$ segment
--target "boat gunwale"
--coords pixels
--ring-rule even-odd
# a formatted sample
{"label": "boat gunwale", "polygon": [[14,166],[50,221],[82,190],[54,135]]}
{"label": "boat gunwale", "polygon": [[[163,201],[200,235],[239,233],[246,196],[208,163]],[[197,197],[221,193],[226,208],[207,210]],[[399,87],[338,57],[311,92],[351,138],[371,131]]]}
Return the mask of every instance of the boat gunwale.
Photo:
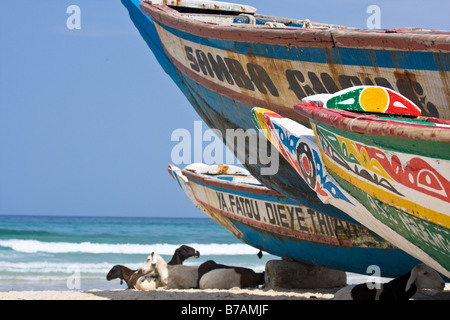
{"label": "boat gunwale", "polygon": [[[295,120],[302,120],[306,117],[326,125],[340,129],[357,133],[391,137],[394,138],[402,138],[444,143],[450,143],[450,127],[430,126],[423,124],[402,122],[383,118],[381,119],[375,116],[358,114],[358,113],[337,109],[329,109],[320,107],[312,103],[299,103],[294,105],[294,110],[298,113],[299,118]],[[439,119],[429,117],[437,121],[432,123],[442,123],[450,125],[450,120]]]}
{"label": "boat gunwale", "polygon": [[[265,28],[243,28],[240,24],[228,25],[224,26],[193,19],[181,14],[177,11],[163,4],[151,5],[145,2],[141,2],[141,8],[144,13],[160,23],[176,29],[182,31],[206,38],[211,38],[230,41],[242,41],[244,38],[246,42],[262,43],[282,45],[293,45],[293,42],[304,42],[309,44],[309,46],[320,47],[333,47],[333,40],[329,30],[287,27],[280,29],[267,27]],[[298,30],[302,30],[301,38],[300,40]]]}
{"label": "boat gunwale", "polygon": [[279,193],[264,186],[259,186],[243,183],[237,183],[232,181],[222,180],[215,178],[214,179],[214,175],[209,176],[204,174],[195,172],[187,169],[182,169],[181,171],[183,175],[190,179],[209,185],[237,191],[246,192],[257,193],[263,195],[268,195],[278,197],[285,197]]}
{"label": "boat gunwale", "polygon": [[291,27],[279,28],[247,28],[243,28],[241,24],[225,25],[219,25],[193,19],[163,4],[151,4],[144,1],[140,5],[142,11],[153,19],[164,25],[202,37],[242,42],[244,38],[248,42],[271,44],[292,46],[296,45],[327,48],[340,47],[347,47],[371,49],[381,48],[405,51],[450,52],[450,31],[414,28],[382,29],[360,29],[342,26],[342,29],[306,28]]}

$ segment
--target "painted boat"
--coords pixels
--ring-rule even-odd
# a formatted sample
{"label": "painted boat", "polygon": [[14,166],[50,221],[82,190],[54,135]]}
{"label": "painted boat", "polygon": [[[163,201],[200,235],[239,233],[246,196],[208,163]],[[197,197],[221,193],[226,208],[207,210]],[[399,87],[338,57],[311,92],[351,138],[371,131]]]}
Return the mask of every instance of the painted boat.
{"label": "painted boat", "polygon": [[191,164],[182,170],[169,164],[169,172],[196,206],[242,241],[256,248],[277,256],[286,257],[303,262],[356,273],[366,273],[369,265],[378,265],[384,277],[395,277],[409,271],[419,261],[397,248],[365,227],[327,216],[304,206],[300,206],[295,202],[265,187],[246,170],[239,167],[224,165]]}
{"label": "painted boat", "polygon": [[[450,121],[427,117],[421,117],[420,109],[403,97],[396,95],[384,88],[361,86],[329,99],[321,97],[322,106],[309,102],[297,104],[296,109],[300,115],[309,117],[317,140],[321,149],[321,155],[325,165],[341,186],[367,207],[377,205],[385,210],[373,210],[376,218],[423,249],[450,275]],[[364,115],[357,111],[348,111],[348,106],[340,102],[352,99],[351,110],[360,109],[365,112],[376,112],[377,114]],[[397,117],[402,112],[413,117]]]}
{"label": "painted boat", "polygon": [[[312,129],[306,128],[294,120],[284,118],[269,110],[254,108],[254,120],[296,170],[300,177],[310,185],[322,200],[338,207],[378,234],[448,277],[450,276],[450,232],[448,228],[449,201],[447,196],[450,190],[448,181],[450,173],[450,121],[420,116],[420,109],[409,100],[386,88],[362,86],[348,89],[332,95],[319,95],[307,98],[295,107],[301,115],[310,117]],[[355,113],[355,112],[390,112],[397,115]],[[350,112],[338,108],[354,110]],[[407,114],[411,117],[399,117]]]}
{"label": "painted boat", "polygon": [[[450,46],[450,32],[408,28],[389,30],[364,30],[309,21],[279,18],[256,14],[256,8],[215,1],[191,0],[158,0],[141,2],[141,9],[154,21],[157,32],[167,55],[177,68],[195,82],[221,95],[245,104],[269,108],[286,117],[294,111],[293,105],[302,98],[317,93],[332,93],[351,86],[376,84],[391,88],[404,95],[419,106],[425,115],[450,119],[450,111],[447,102],[450,97],[448,61]],[[216,10],[200,9],[208,5]],[[227,106],[219,106],[221,111],[228,110]]]}
{"label": "painted boat", "polygon": [[[229,99],[225,99],[215,92],[199,85],[181,72],[169,58],[159,37],[154,22],[148,15],[144,14],[140,6],[141,0],[122,0],[134,24],[162,67],[168,74],[209,127],[219,129],[223,137],[226,137],[227,129],[236,129],[245,128],[243,140],[248,139],[254,141],[254,135],[259,135],[255,138],[258,140],[261,136],[247,117],[242,117],[241,122],[237,125],[229,118],[221,116],[221,111],[212,109],[224,102],[230,107],[234,106],[236,103]],[[290,176],[293,172],[289,164],[282,158],[278,157],[277,153],[278,170],[276,175],[261,175],[262,165],[257,161],[245,164],[246,168],[256,177],[267,186],[302,204],[320,212],[325,212],[332,217],[334,217],[358,224],[355,220],[333,206],[322,203],[309,188],[306,184],[300,181],[292,181]],[[258,155],[260,153],[257,149],[247,145],[244,149],[232,149],[235,154],[242,150],[238,158],[244,157],[244,164],[247,152]],[[242,112],[246,113],[250,111],[239,102],[238,105],[243,107]],[[267,149],[267,141],[262,144],[263,149]],[[233,114],[241,112],[239,109],[234,109]]]}
{"label": "painted boat", "polygon": [[[205,1],[145,1],[139,4],[137,0],[121,0],[127,7],[134,22],[159,61],[188,99],[197,112],[210,128],[218,129],[226,143],[227,130],[243,130],[252,142],[257,134],[251,121],[251,108],[256,105],[268,108],[288,117],[296,114],[292,106],[303,97],[316,93],[327,93],[358,84],[379,84],[390,87],[403,93],[418,104],[424,113],[450,119],[450,111],[445,103],[449,97],[448,53],[450,49],[449,32],[411,29],[381,30],[361,30],[301,20],[279,18],[256,14],[256,8]],[[247,144],[245,148],[240,148],[227,144],[242,164],[263,184],[300,204],[334,217],[355,223],[354,219],[335,207],[322,203],[304,181],[290,178],[296,174],[285,158],[278,158],[276,174],[264,174],[265,162],[258,156],[265,143]],[[202,9],[206,4],[211,5],[214,10]],[[257,159],[254,164],[248,159]]]}

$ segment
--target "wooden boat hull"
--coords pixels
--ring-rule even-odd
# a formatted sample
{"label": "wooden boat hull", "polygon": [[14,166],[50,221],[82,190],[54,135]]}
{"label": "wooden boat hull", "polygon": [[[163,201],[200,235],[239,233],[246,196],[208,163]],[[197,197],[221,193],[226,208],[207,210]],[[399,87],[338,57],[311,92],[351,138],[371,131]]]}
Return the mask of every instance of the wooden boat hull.
{"label": "wooden boat hull", "polygon": [[393,277],[403,274],[419,261],[389,243],[365,227],[327,216],[304,206],[299,206],[293,201],[261,185],[232,181],[241,177],[225,174],[202,174],[191,165],[182,170],[174,166],[169,166],[169,171],[196,206],[242,241],[254,247],[275,255],[313,264],[356,273],[366,273],[369,265],[378,265],[384,276]]}
{"label": "wooden boat hull", "polygon": [[[421,220],[381,201],[348,183],[332,172],[326,165],[325,158],[335,153],[334,151],[322,149],[325,144],[323,138],[315,136],[317,128],[313,124],[313,131],[290,119],[284,118],[269,110],[254,108],[254,120],[266,134],[272,143],[276,145],[281,153],[297,171],[299,179],[305,180],[324,202],[331,203],[350,215],[375,232],[400,248],[441,272],[445,276],[449,277],[450,273],[447,266],[449,252],[448,248],[448,229],[434,225],[429,222]],[[340,139],[332,139],[330,143],[334,143]]]}
{"label": "wooden boat hull", "polygon": [[[166,54],[179,70],[199,84],[222,95],[244,104],[268,108],[284,116],[292,114],[294,104],[304,97],[317,93],[335,92],[348,87],[365,84],[370,85],[376,84],[392,88],[418,105],[423,115],[450,119],[450,112],[447,102],[450,97],[448,59],[450,48],[450,33],[446,31],[419,31],[411,29],[397,29],[390,32],[344,28],[305,28],[292,23],[283,28],[271,28],[257,25],[271,20],[254,14],[256,21],[254,25],[247,23],[248,17],[237,16],[230,22],[214,24],[212,19],[208,22],[200,21],[198,17],[181,14],[163,4],[151,4],[143,2],[140,7],[153,21]],[[229,108],[218,105],[220,110]]]}
{"label": "wooden boat hull", "polygon": [[[143,2],[141,9],[138,0],[121,0],[129,11],[131,18],[163,68],[170,76],[208,126],[219,130],[225,138],[227,129],[255,129],[251,120],[251,108],[255,105],[268,107],[290,117],[295,113],[292,107],[301,97],[317,92],[333,92],[342,88],[362,83],[367,84],[374,83],[391,87],[403,93],[419,105],[424,114],[449,118],[449,110],[441,107],[449,98],[448,53],[448,32],[418,32],[411,42],[401,29],[391,33],[365,32],[365,37],[358,39],[355,33],[336,30],[333,34],[319,30],[304,30],[300,35],[297,30],[256,30],[249,28],[250,34],[235,27],[219,27],[186,20],[180,15],[173,15],[163,6],[153,6]],[[297,174],[284,158],[280,158],[278,174],[267,176],[261,174],[262,163],[243,163],[246,168],[265,185],[302,205],[332,217],[359,224],[355,219],[330,204],[323,203],[304,181],[292,178]],[[245,159],[259,151],[246,148],[242,151],[238,148],[232,150],[239,159]],[[203,59],[210,54],[215,60],[216,72],[210,61]],[[223,61],[226,67],[219,70]],[[394,37],[389,40],[383,37]]]}
{"label": "wooden boat hull", "polygon": [[[166,54],[152,20],[141,11],[139,0],[121,0],[129,12],[131,19],[162,67],[168,74],[184,94],[196,111],[210,128],[219,129],[223,136],[226,137],[226,130],[251,129],[255,131],[248,131],[249,139],[253,140],[252,134],[257,133],[250,119],[250,106],[228,99],[216,92],[205,87],[191,79],[179,70]],[[245,167],[266,186],[301,204],[320,212],[325,213],[331,217],[334,217],[358,224],[355,220],[335,207],[321,202],[305,183],[291,179],[291,175],[295,173],[291,167],[281,156],[278,160],[279,166],[277,174],[268,176],[261,174],[261,163],[244,163]],[[258,154],[258,150],[247,147],[244,151]],[[237,148],[233,150],[236,156],[241,149]],[[245,158],[247,154],[240,154],[238,158]],[[229,116],[224,118],[224,113]]]}
{"label": "wooden boat hull", "polygon": [[321,155],[325,165],[341,186],[367,207],[374,207],[373,213],[376,218],[424,250],[450,274],[450,121],[434,119],[430,122],[414,120],[404,120],[400,122],[395,119],[372,117],[365,117],[345,111],[324,109],[308,104],[298,104],[297,109],[302,115],[310,117],[311,124],[320,147]]}
{"label": "wooden boat hull", "polygon": [[[442,107],[449,96],[449,74],[447,65],[449,46],[448,32],[413,31],[414,40],[410,40],[411,31],[396,30],[389,33],[374,31],[315,29],[290,27],[281,29],[249,26],[245,17],[238,18],[242,28],[237,25],[215,25],[188,18],[163,5],[139,4],[138,0],[121,0],[127,7],[134,22],[159,61],[188,99],[197,112],[210,128],[218,129],[225,140],[227,130],[254,129],[251,119],[251,108],[256,105],[270,108],[285,116],[292,116],[294,112],[293,105],[303,97],[318,92],[333,92],[342,88],[362,83],[376,83],[391,87],[403,93],[420,106],[424,114],[450,118],[450,110]],[[356,220],[332,206],[322,203],[303,181],[290,178],[296,173],[284,159],[280,157],[278,173],[269,176],[261,174],[262,162],[258,159],[257,163],[243,162],[244,166],[256,177],[268,187],[301,204],[332,216],[351,222]],[[258,150],[248,146],[242,150],[238,148],[231,149],[239,159],[249,159],[253,155],[258,155]],[[261,16],[257,16],[258,21],[265,19]]]}

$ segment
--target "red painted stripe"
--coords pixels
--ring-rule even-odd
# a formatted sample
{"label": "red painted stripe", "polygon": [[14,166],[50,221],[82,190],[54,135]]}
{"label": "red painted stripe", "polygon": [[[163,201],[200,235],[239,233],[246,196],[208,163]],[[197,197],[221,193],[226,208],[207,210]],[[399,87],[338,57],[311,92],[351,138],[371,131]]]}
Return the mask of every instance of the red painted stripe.
{"label": "red painted stripe", "polygon": [[[343,110],[322,108],[312,103],[300,103],[295,105],[295,109],[298,113],[300,117],[293,117],[293,119],[303,119],[306,117],[327,125],[344,130],[360,133],[410,139],[450,143],[450,128],[446,127],[433,126],[429,126],[412,123],[393,121],[378,118],[374,115],[363,115]],[[450,120],[438,119],[432,118],[430,122],[433,122],[450,125]]]}
{"label": "red painted stripe", "polygon": [[333,47],[333,41],[329,30],[291,28],[275,29],[261,26],[253,28],[249,27],[212,24],[189,18],[184,15],[179,13],[163,4],[159,5],[153,5],[143,2],[140,5],[143,12],[155,20],[163,24],[181,31],[207,38],[211,38],[230,41],[240,41],[290,46],[294,44],[297,45],[311,47],[320,47],[329,48]]}
{"label": "red painted stripe", "polygon": [[254,28],[239,26],[223,26],[191,19],[164,5],[153,5],[144,2],[140,4],[142,11],[153,19],[173,28],[199,36],[232,41],[242,41],[278,45],[331,48],[336,47],[348,47],[369,49],[389,49],[446,52],[450,52],[450,32],[446,31],[424,30],[416,30],[405,28],[386,30],[353,29],[344,27],[340,29],[327,29],[291,28],[275,29],[258,27]]}
{"label": "red painted stripe", "polygon": [[419,32],[421,31],[408,30],[406,27],[401,29],[385,30],[335,30],[331,31],[336,47],[347,47],[371,49],[394,49],[401,50],[446,52],[450,52],[450,33],[447,31],[437,31],[433,30]]}

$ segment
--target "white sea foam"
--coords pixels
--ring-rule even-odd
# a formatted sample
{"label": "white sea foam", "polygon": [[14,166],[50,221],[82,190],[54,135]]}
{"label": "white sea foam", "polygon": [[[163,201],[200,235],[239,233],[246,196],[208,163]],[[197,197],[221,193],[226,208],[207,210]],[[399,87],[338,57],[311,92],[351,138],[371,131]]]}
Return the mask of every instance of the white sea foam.
{"label": "white sea foam", "polygon": [[[104,277],[116,263],[123,264],[132,269],[141,268],[146,256],[154,250],[168,259],[179,245],[163,244],[144,245],[140,244],[108,244],[84,242],[80,243],[58,242],[46,242],[34,240],[25,240],[11,239],[9,240],[0,240],[0,248],[7,248],[15,251],[3,251],[2,256],[7,257],[17,254],[23,261],[12,261],[0,259],[0,291],[12,290],[27,290],[31,284],[38,287],[47,285],[54,289],[59,282],[63,291],[68,277],[79,274],[82,285],[93,288],[113,286],[118,283],[109,283]],[[222,256],[219,262],[227,264],[240,265],[241,258],[245,260],[252,255],[256,256],[258,250],[244,244],[205,244],[191,243],[189,245],[200,251],[202,260],[193,259],[185,261],[185,265],[197,265],[212,255],[214,259],[220,259],[215,256]],[[259,262],[245,263],[245,267],[250,267],[259,272],[264,270],[264,264]],[[134,257],[127,258],[123,256],[128,254],[142,254],[142,261]],[[106,254],[97,258],[93,256],[87,257],[86,254]],[[66,257],[73,253],[80,253],[80,256]],[[58,253],[64,255],[57,258]],[[81,261],[77,261],[81,256]],[[23,282],[23,287],[19,284]]]}
{"label": "white sea foam", "polygon": [[[32,253],[81,253],[100,254],[104,253],[117,254],[149,254],[152,252],[156,252],[161,255],[172,255],[179,245],[167,244],[112,244],[84,242],[79,243],[63,242],[45,242],[34,240],[27,240],[12,239],[8,240],[0,240],[0,247],[9,248],[17,252]],[[250,246],[243,244],[203,244],[193,243],[188,245],[196,249],[203,255],[251,255],[256,254],[258,250]]]}
{"label": "white sea foam", "polygon": [[[78,271],[84,278],[89,277],[89,275],[103,279],[109,271],[113,267],[112,263],[105,262],[101,263],[83,263],[49,262],[45,261],[39,262],[21,262],[17,263],[0,261],[0,280],[11,278],[24,279],[28,277],[32,278],[37,276],[41,278],[49,279],[53,277],[60,277],[67,278],[67,275]],[[259,265],[254,263],[245,266],[253,269],[258,272],[264,271],[264,264]],[[138,269],[142,267],[142,263],[127,263],[127,266],[132,269]],[[198,265],[198,261],[187,261],[186,265]]]}
{"label": "white sea foam", "polygon": [[[43,274],[48,273],[69,273],[73,272],[77,270],[84,273],[107,273],[111,269],[113,265],[107,262],[97,263],[81,263],[59,262],[38,261],[32,262],[14,262],[0,261],[0,273],[8,273],[21,274],[25,273],[30,274],[38,272]],[[129,265],[130,268],[138,268],[138,264],[134,265]]]}

